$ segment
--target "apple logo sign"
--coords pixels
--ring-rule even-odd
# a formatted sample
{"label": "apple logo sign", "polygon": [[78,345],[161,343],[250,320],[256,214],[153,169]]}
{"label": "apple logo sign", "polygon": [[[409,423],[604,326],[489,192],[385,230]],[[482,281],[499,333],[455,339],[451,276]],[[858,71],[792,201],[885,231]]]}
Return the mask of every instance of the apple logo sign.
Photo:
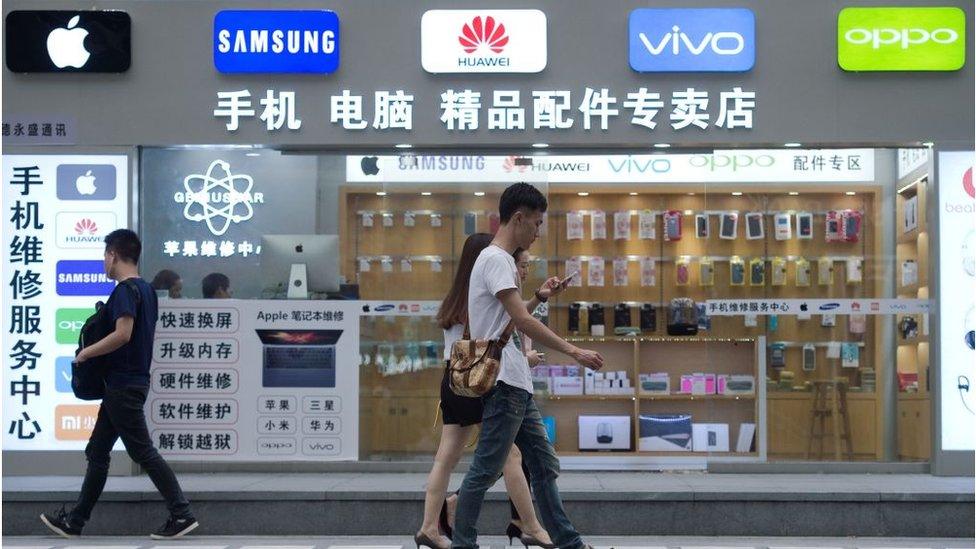
{"label": "apple logo sign", "polygon": [[303,253],[303,245],[301,244],[299,244],[295,246],[295,249],[296,253]]}
{"label": "apple logo sign", "polygon": [[97,189],[95,185],[96,177],[92,175],[92,170],[87,170],[85,174],[78,177],[75,182],[76,188],[80,195],[94,195]]}
{"label": "apple logo sign", "polygon": [[808,310],[808,306],[806,303],[802,303],[800,306],[800,310],[803,312],[807,312]]}
{"label": "apple logo sign", "polygon": [[80,68],[86,64],[91,54],[84,48],[84,41],[89,33],[86,29],[77,27],[80,19],[80,15],[76,15],[70,19],[66,28],[56,28],[47,36],[47,50],[52,62],[59,68],[71,67]]}
{"label": "apple logo sign", "polygon": [[374,156],[367,157],[363,157],[361,161],[361,169],[364,175],[377,175],[379,171],[378,162],[378,157]]}

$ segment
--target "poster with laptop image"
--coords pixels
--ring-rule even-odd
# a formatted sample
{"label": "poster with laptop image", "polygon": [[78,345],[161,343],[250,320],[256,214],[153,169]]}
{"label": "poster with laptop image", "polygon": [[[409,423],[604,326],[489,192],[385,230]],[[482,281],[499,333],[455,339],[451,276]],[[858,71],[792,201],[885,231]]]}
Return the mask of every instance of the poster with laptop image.
{"label": "poster with laptop image", "polygon": [[151,437],[167,459],[201,461],[310,461],[358,459],[359,413],[359,321],[362,303],[349,300],[310,300],[169,299],[160,301],[160,313],[154,345],[149,413]]}

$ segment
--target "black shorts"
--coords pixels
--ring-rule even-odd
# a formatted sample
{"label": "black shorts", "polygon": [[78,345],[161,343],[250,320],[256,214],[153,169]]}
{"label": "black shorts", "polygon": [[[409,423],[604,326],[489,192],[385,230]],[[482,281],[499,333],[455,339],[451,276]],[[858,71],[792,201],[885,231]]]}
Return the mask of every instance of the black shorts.
{"label": "black shorts", "polygon": [[445,368],[440,390],[440,406],[444,425],[456,424],[462,427],[482,423],[483,407],[482,399],[458,396],[450,389],[447,368]]}

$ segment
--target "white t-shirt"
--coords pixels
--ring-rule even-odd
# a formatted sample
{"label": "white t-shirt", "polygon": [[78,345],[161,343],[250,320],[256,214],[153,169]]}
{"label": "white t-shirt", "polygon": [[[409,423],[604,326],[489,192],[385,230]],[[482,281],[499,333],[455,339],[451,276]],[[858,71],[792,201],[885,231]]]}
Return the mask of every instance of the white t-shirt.
{"label": "white t-shirt", "polygon": [[[511,319],[501,301],[496,297],[499,292],[510,289],[518,289],[518,272],[513,256],[503,249],[491,244],[478,256],[472,271],[469,289],[468,304],[470,331],[472,339],[498,339]],[[502,352],[501,367],[498,380],[532,393],[533,387],[530,369],[524,353],[515,345],[514,338],[510,338],[508,343]]]}
{"label": "white t-shirt", "polygon": [[464,328],[463,324],[456,324],[449,329],[443,330],[445,347],[444,354],[444,360],[450,360],[451,350],[454,343],[463,337]]}

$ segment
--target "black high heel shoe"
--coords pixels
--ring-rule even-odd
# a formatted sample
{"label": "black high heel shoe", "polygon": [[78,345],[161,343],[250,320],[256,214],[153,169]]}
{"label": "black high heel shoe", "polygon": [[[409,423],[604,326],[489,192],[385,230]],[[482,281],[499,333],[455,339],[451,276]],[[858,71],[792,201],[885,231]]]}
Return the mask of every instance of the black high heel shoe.
{"label": "black high heel shoe", "polygon": [[523,532],[518,526],[511,522],[510,522],[506,531],[506,535],[509,539],[509,546],[513,545],[513,539],[518,538],[523,544],[527,548],[531,546],[538,547],[545,549],[556,549],[556,545],[551,543],[549,544],[545,544],[532,536],[523,533]]}
{"label": "black high heel shoe", "polygon": [[453,530],[450,525],[448,519],[447,502],[446,498],[440,510],[439,521],[439,525],[440,529],[449,540],[450,538],[453,542]]}

